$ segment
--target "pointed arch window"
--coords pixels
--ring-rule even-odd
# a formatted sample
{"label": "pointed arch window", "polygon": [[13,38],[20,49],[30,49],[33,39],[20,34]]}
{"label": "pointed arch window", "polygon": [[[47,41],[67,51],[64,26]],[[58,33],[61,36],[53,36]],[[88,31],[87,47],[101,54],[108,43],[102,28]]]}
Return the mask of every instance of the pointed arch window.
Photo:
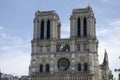
{"label": "pointed arch window", "polygon": [[48,20],[47,23],[47,39],[50,39],[50,20]]}
{"label": "pointed arch window", "polygon": [[40,35],[41,39],[44,39],[44,21],[42,19],[41,24],[41,32],[40,30],[41,34]]}
{"label": "pointed arch window", "polygon": [[61,51],[64,52],[69,52],[70,51],[70,47],[69,44],[63,44],[65,45],[61,45]]}
{"label": "pointed arch window", "polygon": [[41,63],[40,67],[39,72],[43,72],[43,65]]}
{"label": "pointed arch window", "polygon": [[88,50],[87,49],[87,45],[88,44],[84,43],[84,51]]}
{"label": "pointed arch window", "polygon": [[56,47],[56,51],[59,52],[61,51],[61,44],[57,44]]}
{"label": "pointed arch window", "polygon": [[80,18],[78,18],[77,21],[77,36],[80,37],[81,35],[81,25]]}
{"label": "pointed arch window", "polygon": [[78,71],[81,71],[81,63],[79,63],[78,66]]}
{"label": "pointed arch window", "polygon": [[50,52],[50,46],[48,45],[46,45],[46,51],[49,52]]}
{"label": "pointed arch window", "polygon": [[78,44],[77,45],[77,51],[80,51],[80,46],[82,45]]}
{"label": "pointed arch window", "polygon": [[70,47],[69,44],[65,44],[66,52],[69,52],[70,51]]}
{"label": "pointed arch window", "polygon": [[46,72],[49,72],[50,71],[50,67],[48,63],[46,66]]}
{"label": "pointed arch window", "polygon": [[86,62],[84,65],[84,71],[88,71],[88,64]]}
{"label": "pointed arch window", "polygon": [[87,19],[85,17],[83,20],[83,33],[84,37],[87,37]]}

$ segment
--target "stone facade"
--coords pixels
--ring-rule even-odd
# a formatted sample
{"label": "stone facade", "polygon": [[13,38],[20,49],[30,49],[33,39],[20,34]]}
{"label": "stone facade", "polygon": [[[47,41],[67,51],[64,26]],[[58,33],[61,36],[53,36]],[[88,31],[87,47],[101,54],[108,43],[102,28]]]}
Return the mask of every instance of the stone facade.
{"label": "stone facade", "polygon": [[[73,9],[72,14],[70,18],[70,38],[62,39],[60,37],[61,30],[60,32],[61,25],[60,20],[58,14],[54,11],[42,11],[38,10],[35,14],[34,23],[34,33],[32,42],[32,48],[31,61],[29,69],[29,73],[31,78],[31,80],[103,80],[105,79],[102,79],[103,66],[104,64],[99,66],[98,55],[98,41],[96,37],[96,20],[92,9],[89,5],[88,7],[80,9]],[[109,67],[107,67],[107,72],[109,71]],[[104,77],[108,77],[108,73],[107,75]],[[110,80],[106,78],[105,80],[106,80]]]}

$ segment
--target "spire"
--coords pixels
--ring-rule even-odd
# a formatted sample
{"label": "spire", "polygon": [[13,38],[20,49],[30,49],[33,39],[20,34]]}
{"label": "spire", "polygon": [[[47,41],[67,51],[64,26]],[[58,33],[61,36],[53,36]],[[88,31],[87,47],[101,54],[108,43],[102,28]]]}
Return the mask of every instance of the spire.
{"label": "spire", "polygon": [[106,49],[105,48],[104,58],[103,65],[109,68],[108,56]]}

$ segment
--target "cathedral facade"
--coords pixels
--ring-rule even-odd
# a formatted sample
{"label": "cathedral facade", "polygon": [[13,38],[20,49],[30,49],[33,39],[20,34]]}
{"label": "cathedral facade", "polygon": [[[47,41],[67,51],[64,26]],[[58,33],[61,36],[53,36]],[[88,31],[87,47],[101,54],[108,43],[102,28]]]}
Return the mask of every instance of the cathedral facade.
{"label": "cathedral facade", "polygon": [[109,67],[107,53],[105,53],[105,57],[103,63],[104,64],[99,65],[98,54],[98,41],[96,35],[96,20],[92,9],[89,5],[88,7],[79,9],[73,9],[72,14],[70,17],[70,38],[64,38],[62,39],[60,38],[61,34],[61,30],[60,32],[61,26],[60,20],[58,14],[54,11],[42,11],[38,10],[35,14],[34,23],[34,31],[33,40],[31,41],[32,45],[31,61],[30,63],[29,70],[29,74],[31,78],[31,80],[110,80],[109,77]]}

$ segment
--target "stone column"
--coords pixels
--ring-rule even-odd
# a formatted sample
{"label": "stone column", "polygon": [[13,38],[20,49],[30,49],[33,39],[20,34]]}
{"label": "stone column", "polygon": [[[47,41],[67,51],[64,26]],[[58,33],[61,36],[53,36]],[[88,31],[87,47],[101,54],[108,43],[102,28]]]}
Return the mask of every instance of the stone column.
{"label": "stone column", "polygon": [[55,66],[54,61],[54,54],[51,54],[50,57],[50,72],[53,73],[54,69],[54,64]]}
{"label": "stone column", "polygon": [[43,72],[46,72],[46,64],[43,64]]}
{"label": "stone column", "polygon": [[92,30],[91,25],[91,21],[90,17],[87,17],[87,33],[88,37],[91,37]]}
{"label": "stone column", "polygon": [[72,55],[72,59],[71,63],[72,61],[71,70],[74,71],[75,71],[75,57],[76,59],[74,52]]}
{"label": "stone column", "polygon": [[77,18],[76,16],[74,26],[75,28],[74,33],[74,37],[77,37]]}
{"label": "stone column", "polygon": [[55,42],[51,42],[51,52],[54,52],[52,53],[56,52],[56,43]]}
{"label": "stone column", "polygon": [[79,74],[77,74],[77,80],[79,80]]}
{"label": "stone column", "polygon": [[38,39],[42,38],[40,37],[41,33],[41,21],[39,21],[37,27],[37,39]]}
{"label": "stone column", "polygon": [[71,52],[75,52],[76,49],[74,48],[76,48],[75,43],[75,41],[71,41],[70,45],[71,43],[70,50]]}
{"label": "stone column", "polygon": [[95,31],[94,29],[95,33],[94,31],[95,38],[96,36],[96,19],[95,22],[94,27]]}
{"label": "stone column", "polygon": [[84,63],[81,63],[81,71],[84,72]]}
{"label": "stone column", "polygon": [[90,22],[91,26],[90,24],[91,30],[91,37],[95,37],[94,33],[95,35],[95,26],[94,17],[92,16],[90,16],[90,20],[91,24]]}
{"label": "stone column", "polygon": [[37,35],[38,31],[37,30],[38,26],[38,22],[36,18],[34,20],[34,32],[33,39],[37,39]]}
{"label": "stone column", "polygon": [[93,37],[96,37],[96,22],[94,17],[93,23],[93,27],[94,31],[93,32]]}
{"label": "stone column", "polygon": [[54,38],[53,37],[53,34],[52,36],[53,32],[53,19],[50,19],[50,39]]}
{"label": "stone column", "polygon": [[92,16],[91,15],[88,19],[88,24],[89,30],[88,28],[89,32],[90,37],[95,37],[95,26],[94,17]]}
{"label": "stone column", "polygon": [[92,17],[91,22],[91,33],[92,31],[91,36],[92,37],[94,37],[94,20],[92,16],[91,19]]}
{"label": "stone column", "polygon": [[75,38],[75,31],[76,27],[75,29],[76,22],[75,24],[75,18],[71,16],[70,21],[70,32],[71,36],[70,34],[71,38]]}
{"label": "stone column", "polygon": [[52,19],[51,24],[52,22],[51,27],[51,33],[50,34],[52,39],[55,39],[56,37],[56,26],[57,28],[56,23],[56,19]]}

